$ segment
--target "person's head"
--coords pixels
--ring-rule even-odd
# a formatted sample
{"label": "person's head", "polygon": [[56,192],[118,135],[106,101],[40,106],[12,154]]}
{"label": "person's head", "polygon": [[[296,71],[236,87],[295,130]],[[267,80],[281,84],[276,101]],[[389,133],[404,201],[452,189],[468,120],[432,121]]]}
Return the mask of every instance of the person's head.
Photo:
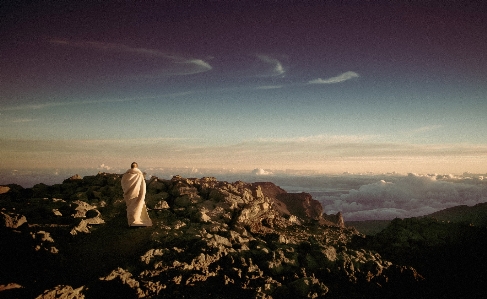
{"label": "person's head", "polygon": [[138,166],[137,162],[133,162],[131,165],[132,170],[134,168],[138,168]]}

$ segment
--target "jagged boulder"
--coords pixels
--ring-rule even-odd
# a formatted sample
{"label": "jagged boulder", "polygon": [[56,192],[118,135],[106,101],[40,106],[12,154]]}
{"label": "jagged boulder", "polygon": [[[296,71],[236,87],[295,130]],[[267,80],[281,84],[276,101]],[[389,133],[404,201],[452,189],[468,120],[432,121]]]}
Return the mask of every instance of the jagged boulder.
{"label": "jagged boulder", "polygon": [[67,179],[63,181],[63,185],[65,183],[75,182],[78,182],[84,179],[82,178],[84,177],[79,176],[81,175],[76,174]]}
{"label": "jagged boulder", "polygon": [[17,228],[21,226],[25,223],[27,223],[27,221],[26,216],[11,212],[9,213],[4,212],[0,212],[0,227],[13,228],[13,229]]}
{"label": "jagged boulder", "polygon": [[338,214],[323,214],[322,216],[321,223],[326,224],[327,222],[338,226],[342,228],[345,228],[345,222],[344,220],[341,212],[336,213]]}
{"label": "jagged boulder", "polygon": [[263,194],[261,196],[272,198],[276,204],[276,210],[280,211],[283,214],[294,215],[302,219],[313,219],[317,220],[322,218],[323,210],[321,204],[316,200],[312,198],[311,194],[303,192],[301,193],[289,193],[272,183],[268,182],[257,182],[252,184],[252,186],[257,187],[254,192]]}
{"label": "jagged boulder", "polygon": [[94,210],[96,207],[89,204],[85,202],[78,200],[74,201],[73,201],[71,205],[74,210],[74,212],[71,216],[75,218],[82,218],[86,217],[86,213],[91,210]]}
{"label": "jagged boulder", "polygon": [[154,209],[159,210],[168,209],[170,208],[168,203],[166,202],[168,201],[162,200],[158,202],[157,202],[155,206],[154,205]]}
{"label": "jagged boulder", "polygon": [[11,187],[5,186],[0,186],[0,194],[3,194],[9,192],[10,188]]}

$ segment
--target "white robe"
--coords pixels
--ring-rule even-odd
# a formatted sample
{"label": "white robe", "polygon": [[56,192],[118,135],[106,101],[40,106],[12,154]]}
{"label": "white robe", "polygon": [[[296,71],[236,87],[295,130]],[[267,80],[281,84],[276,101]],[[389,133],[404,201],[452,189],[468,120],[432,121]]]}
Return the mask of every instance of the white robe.
{"label": "white robe", "polygon": [[126,172],[122,177],[121,183],[124,194],[124,199],[126,203],[127,207],[127,217],[129,226],[152,226],[152,222],[148,215],[146,205],[145,203],[146,187],[145,179],[143,173],[137,168],[133,168],[126,171]]}

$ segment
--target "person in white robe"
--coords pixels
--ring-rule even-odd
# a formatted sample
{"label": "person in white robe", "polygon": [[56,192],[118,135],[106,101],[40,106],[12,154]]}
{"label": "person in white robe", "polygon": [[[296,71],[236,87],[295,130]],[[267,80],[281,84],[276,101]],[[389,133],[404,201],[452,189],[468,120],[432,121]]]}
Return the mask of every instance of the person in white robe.
{"label": "person in white robe", "polygon": [[134,161],[131,165],[131,169],[127,170],[122,177],[121,183],[124,195],[124,199],[127,207],[127,214],[128,224],[130,227],[141,226],[152,226],[152,222],[148,214],[145,202],[146,188],[146,184],[144,174],[138,168],[138,164]]}

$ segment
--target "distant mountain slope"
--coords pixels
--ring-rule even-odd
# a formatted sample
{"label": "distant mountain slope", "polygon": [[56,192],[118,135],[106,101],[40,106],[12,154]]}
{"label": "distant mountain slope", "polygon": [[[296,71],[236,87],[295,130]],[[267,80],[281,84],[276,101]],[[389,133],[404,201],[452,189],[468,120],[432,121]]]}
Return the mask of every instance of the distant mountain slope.
{"label": "distant mountain slope", "polygon": [[[472,206],[462,205],[449,208],[418,218],[433,218],[439,221],[471,225],[481,227],[487,227],[487,203],[482,203]],[[363,234],[368,235],[375,235],[383,230],[390,224],[392,220],[367,220],[363,221],[346,221],[346,227],[353,227]]]}
{"label": "distant mountain slope", "polygon": [[475,226],[487,227],[487,203],[481,203],[474,206],[470,206],[462,205],[449,208],[427,215],[440,221],[447,221],[455,223],[459,223],[468,224]]}
{"label": "distant mountain slope", "polygon": [[361,233],[367,235],[374,235],[378,233],[384,229],[390,224],[391,220],[367,220],[363,221],[345,221],[346,227],[353,227]]}

